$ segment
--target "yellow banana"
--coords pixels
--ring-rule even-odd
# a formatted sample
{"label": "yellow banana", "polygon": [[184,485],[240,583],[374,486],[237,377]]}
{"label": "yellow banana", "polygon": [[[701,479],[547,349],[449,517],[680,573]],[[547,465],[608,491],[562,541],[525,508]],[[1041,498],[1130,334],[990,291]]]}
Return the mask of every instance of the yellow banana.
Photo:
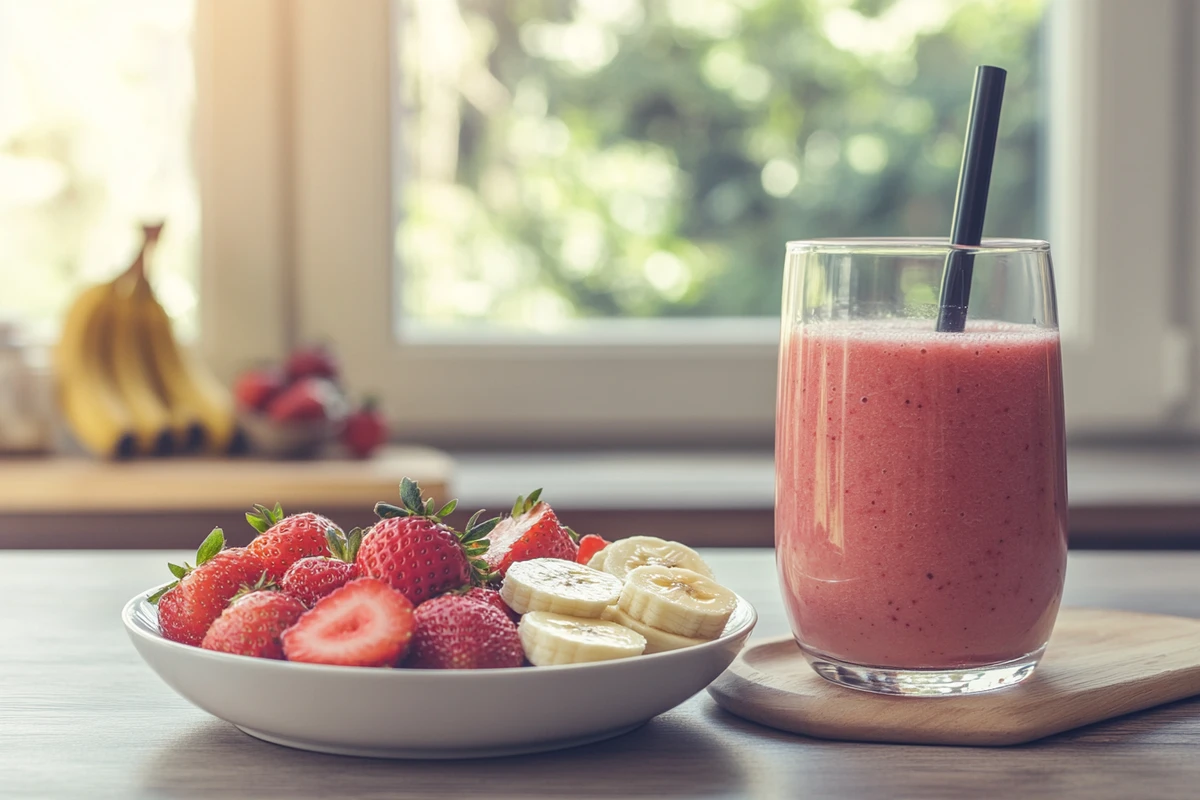
{"label": "yellow banana", "polygon": [[106,328],[110,320],[110,304],[113,298],[113,287],[110,282],[91,287],[80,294],[67,312],[59,342],[54,352],[56,391],[64,419],[81,445],[98,456],[113,458],[131,457],[137,452],[133,421],[111,376],[105,371],[103,349],[110,333]]}
{"label": "yellow banana", "polygon": [[237,447],[239,437],[232,398],[229,392],[203,364],[177,342],[172,331],[169,317],[154,296],[150,294],[137,302],[143,344],[157,387],[173,412],[183,417],[197,420],[204,431],[204,449],[215,454],[226,454]]}
{"label": "yellow banana", "polygon": [[157,344],[151,341],[156,336],[171,335],[170,326],[153,325],[150,321],[153,311],[146,306],[157,305],[152,288],[143,273],[137,275],[123,301],[122,311],[128,315],[127,329],[136,333],[129,343],[127,351],[137,361],[143,377],[153,392],[157,403],[163,409],[178,452],[191,453],[199,451],[203,446],[205,438],[205,427],[197,409],[197,402],[180,402],[167,387],[155,354],[173,343]]}
{"label": "yellow banana", "polygon": [[144,356],[143,342],[145,333],[135,314],[135,291],[139,283],[146,283],[139,267],[144,257],[144,250],[131,272],[118,278],[112,285],[113,296],[106,309],[111,318],[107,327],[109,334],[106,350],[107,368],[131,416],[140,454],[148,455],[166,455],[175,449],[174,423],[173,415],[152,382],[148,361]]}

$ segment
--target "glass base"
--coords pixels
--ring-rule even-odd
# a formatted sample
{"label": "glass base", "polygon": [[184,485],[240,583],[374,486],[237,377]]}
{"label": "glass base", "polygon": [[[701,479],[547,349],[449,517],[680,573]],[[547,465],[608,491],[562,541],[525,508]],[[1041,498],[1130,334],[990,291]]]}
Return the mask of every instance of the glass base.
{"label": "glass base", "polygon": [[880,694],[929,697],[965,695],[993,691],[1017,685],[1032,675],[1044,651],[1045,647],[1016,659],[981,666],[947,669],[906,669],[857,665],[838,660],[801,646],[801,650],[815,671],[830,682],[856,690]]}

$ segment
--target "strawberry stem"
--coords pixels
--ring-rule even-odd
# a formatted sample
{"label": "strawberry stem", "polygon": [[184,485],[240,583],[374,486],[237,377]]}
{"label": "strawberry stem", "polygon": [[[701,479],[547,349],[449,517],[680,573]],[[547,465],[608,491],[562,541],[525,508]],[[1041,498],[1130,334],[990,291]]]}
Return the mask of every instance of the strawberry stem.
{"label": "strawberry stem", "polygon": [[363,531],[361,527],[356,527],[346,534],[342,534],[335,528],[326,529],[326,541],[329,552],[333,558],[348,563],[354,563],[363,538]]}
{"label": "strawberry stem", "polygon": [[539,502],[543,489],[539,488],[532,492],[527,496],[518,496],[513,506],[511,513],[511,517],[517,517],[529,511]]}
{"label": "strawberry stem", "polygon": [[284,515],[281,505],[277,502],[274,508],[270,509],[260,504],[255,504],[252,511],[245,514],[247,522],[261,535],[283,519]]}
{"label": "strawberry stem", "polygon": [[[209,561],[224,549],[225,541],[222,528],[217,527],[212,530],[199,546],[196,553],[196,567]],[[168,562],[168,570],[176,580],[165,586],[150,596],[147,600],[152,604],[156,604],[163,595],[178,585],[180,581],[195,569],[189,564],[179,565]]]}

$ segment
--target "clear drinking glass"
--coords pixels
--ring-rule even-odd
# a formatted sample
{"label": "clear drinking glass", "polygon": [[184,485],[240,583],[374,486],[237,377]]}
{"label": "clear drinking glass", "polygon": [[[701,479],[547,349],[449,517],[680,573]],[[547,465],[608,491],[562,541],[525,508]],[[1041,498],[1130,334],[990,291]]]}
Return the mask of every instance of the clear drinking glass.
{"label": "clear drinking glass", "polygon": [[[1066,486],[1061,360],[1049,244],[1030,240],[985,240],[980,247],[951,246],[939,239],[841,239],[788,243],[786,254],[776,432],[776,543],[779,574],[793,634],[812,667],[828,681],[887,694],[942,695],[984,691],[1018,683],[1032,673],[1047,643],[1060,603],[1067,553]],[[974,258],[966,331],[936,331],[942,271],[952,250]]]}

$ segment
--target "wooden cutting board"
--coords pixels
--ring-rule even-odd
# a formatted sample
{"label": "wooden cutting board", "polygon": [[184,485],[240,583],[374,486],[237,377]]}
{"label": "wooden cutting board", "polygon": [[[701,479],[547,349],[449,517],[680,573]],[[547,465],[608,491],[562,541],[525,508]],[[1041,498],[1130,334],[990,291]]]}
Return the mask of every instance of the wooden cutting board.
{"label": "wooden cutting board", "polygon": [[918,698],[881,696],[837,686],[816,675],[789,636],[765,640],[746,649],[708,691],[727,711],[773,728],[828,739],[900,743],[991,746],[1019,744],[1103,720],[1200,694],[1200,620],[1111,610],[1070,608],[1061,610],[1047,652],[1033,676],[1016,687],[967,697]]}
{"label": "wooden cutting board", "polygon": [[52,514],[109,512],[136,513],[187,510],[244,509],[256,502],[280,502],[285,508],[372,507],[377,500],[397,497],[399,481],[406,476],[418,481],[427,496],[447,497],[454,463],[446,453],[423,447],[389,446],[367,460],[325,459],[268,461],[250,458],[178,458],[146,459],[115,463],[80,457],[59,457],[0,460],[0,513]]}

